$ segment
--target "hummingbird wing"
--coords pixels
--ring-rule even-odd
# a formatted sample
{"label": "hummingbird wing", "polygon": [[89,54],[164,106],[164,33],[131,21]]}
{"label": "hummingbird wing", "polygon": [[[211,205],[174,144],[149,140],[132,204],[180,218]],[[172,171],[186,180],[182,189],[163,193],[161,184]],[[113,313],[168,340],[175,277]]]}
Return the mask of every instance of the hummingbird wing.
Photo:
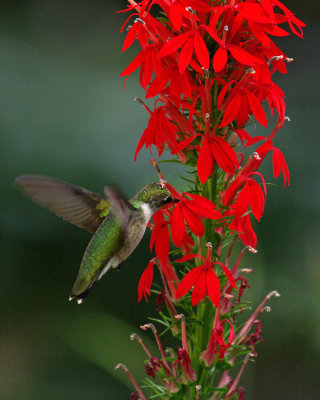
{"label": "hummingbird wing", "polygon": [[100,195],[82,188],[54,178],[40,175],[29,174],[15,178],[15,184],[22,189],[24,193],[30,197],[37,204],[48,209],[65,220],[89,231],[93,233],[98,229],[104,219],[109,213],[111,207],[110,203],[107,199]]}
{"label": "hummingbird wing", "polygon": [[129,221],[133,210],[134,212],[134,207],[127,201],[117,189],[112,186],[108,185],[109,186],[105,186],[104,191],[105,195],[110,203],[112,207],[112,214],[117,217],[124,232],[126,234],[128,230]]}
{"label": "hummingbird wing", "polygon": [[126,257],[120,255],[125,243],[134,209],[134,208],[113,186],[106,186],[104,191],[111,206],[111,211],[108,217],[106,218],[90,241],[83,257],[79,272],[70,294],[69,300],[76,298],[78,303],[82,303],[96,283],[110,268],[116,268]]}

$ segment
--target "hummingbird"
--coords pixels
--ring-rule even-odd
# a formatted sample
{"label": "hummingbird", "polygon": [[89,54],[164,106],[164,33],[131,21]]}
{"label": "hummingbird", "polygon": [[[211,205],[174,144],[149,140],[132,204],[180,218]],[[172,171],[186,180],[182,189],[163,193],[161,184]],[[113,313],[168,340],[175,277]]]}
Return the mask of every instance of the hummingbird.
{"label": "hummingbird", "polygon": [[93,234],[83,256],[79,271],[70,294],[69,300],[76,299],[80,305],[99,279],[111,268],[119,269],[120,264],[127,259],[139,244],[145,232],[148,223],[153,214],[166,204],[176,201],[165,187],[159,183],[151,183],[142,188],[135,196],[127,201],[113,186],[105,186],[104,191],[105,197],[98,194],[55,178],[39,175],[30,174],[16,177],[15,184],[37,204],[48,209],[65,220],[87,230]]}

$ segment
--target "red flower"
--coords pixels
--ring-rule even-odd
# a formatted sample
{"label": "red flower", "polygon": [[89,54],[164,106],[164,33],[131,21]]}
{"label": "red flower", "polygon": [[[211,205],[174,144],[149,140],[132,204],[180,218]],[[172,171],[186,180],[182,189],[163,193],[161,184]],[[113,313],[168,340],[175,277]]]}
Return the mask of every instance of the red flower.
{"label": "red flower", "polygon": [[181,50],[178,59],[178,68],[180,73],[184,73],[184,72],[187,67],[192,61],[194,51],[200,64],[203,68],[208,69],[209,67],[209,55],[207,47],[204,40],[202,36],[197,28],[191,28],[186,32],[174,37],[164,44],[164,45],[159,53],[160,58],[167,56],[175,52],[181,48]]}
{"label": "red flower", "polygon": [[166,214],[168,218],[168,210],[164,209],[161,209],[152,217],[155,224],[152,230],[152,234],[150,242],[150,251],[155,245],[155,251],[157,256],[162,262],[167,263],[170,245],[170,243],[168,226],[170,221],[164,218]]}
{"label": "red flower", "polygon": [[212,38],[219,44],[219,49],[215,53],[213,59],[213,67],[216,73],[217,72],[221,71],[225,66],[228,60],[228,55],[227,50],[231,53],[235,60],[244,65],[250,65],[263,64],[265,60],[257,57],[243,49],[243,43],[235,44],[232,43],[234,38],[242,26],[243,18],[239,13],[236,17],[229,15],[229,24],[223,26],[222,38],[219,37],[217,30],[217,23],[222,13],[226,9],[223,7],[216,7],[217,11],[211,20],[209,26],[204,26],[204,27]]}
{"label": "red flower", "polygon": [[280,172],[282,172],[284,184],[283,186],[284,188],[287,184],[290,185],[290,175],[288,167],[282,152],[278,149],[274,147],[272,148],[273,152],[273,158],[272,156],[273,165],[273,173],[274,177],[278,177],[280,174]]}
{"label": "red flower", "polygon": [[266,192],[266,187],[263,176],[257,172],[254,174],[259,174],[262,180],[264,190],[262,190],[259,184],[255,180],[251,178],[247,178],[246,182],[240,192],[236,201],[234,212],[236,218],[240,218],[243,214],[247,212],[250,204],[252,213],[256,218],[259,221],[263,215]]}
{"label": "red flower", "polygon": [[170,222],[172,239],[175,245],[179,247],[185,237],[185,222],[186,222],[191,231],[197,236],[203,236],[204,232],[204,228],[202,222],[202,218],[217,219],[221,218],[221,214],[217,211],[214,203],[202,196],[185,192],[181,194],[174,189],[170,184],[166,183],[166,187],[170,191],[174,198],[178,199],[179,201],[175,206]]}
{"label": "red flower", "polygon": [[208,136],[203,138],[201,148],[199,152],[197,164],[197,169],[200,181],[203,183],[205,183],[209,176],[211,172],[213,165],[214,159],[222,170],[232,175],[235,173],[235,169],[239,169],[239,164],[236,153],[226,140],[219,136]]}
{"label": "red flower", "polygon": [[150,291],[153,279],[153,267],[156,263],[156,259],[154,257],[149,263],[147,267],[144,271],[140,278],[138,286],[138,301],[139,303],[144,295],[146,301],[148,301],[147,296],[151,294],[151,291]]}
{"label": "red flower", "polygon": [[257,242],[257,237],[253,229],[251,221],[249,214],[246,214],[246,215],[240,218],[235,217],[232,221],[229,227],[231,229],[238,233],[240,239],[241,239],[245,246],[250,246],[254,248],[256,248]]}
{"label": "red flower", "polygon": [[139,152],[144,145],[151,150],[151,146],[155,145],[158,151],[159,157],[164,150],[165,144],[172,146],[176,145],[176,135],[178,128],[176,124],[172,123],[166,115],[167,111],[165,106],[162,106],[155,109],[151,114],[147,127],[144,131],[138,143],[135,154],[135,161]]}
{"label": "red flower", "polygon": [[235,151],[225,139],[220,136],[215,135],[213,131],[213,134],[209,133],[204,135],[199,134],[195,134],[189,137],[178,144],[172,149],[172,154],[175,154],[181,151],[191,144],[194,139],[199,136],[202,136],[201,148],[198,155],[197,166],[198,175],[201,182],[205,183],[210,175],[215,161],[216,161],[220,168],[226,172],[233,175],[235,173],[235,169],[239,169],[239,163]]}
{"label": "red flower", "polygon": [[143,48],[134,59],[125,69],[120,75],[121,77],[128,76],[132,73],[140,66],[140,83],[143,88],[147,87],[151,80],[153,72],[159,73],[162,69],[161,63],[157,56],[159,51],[156,44],[150,44]]}
{"label": "red flower", "polygon": [[[223,359],[226,349],[230,347],[233,341],[235,336],[233,326],[230,320],[226,319],[218,322],[218,327],[213,327],[209,340],[206,350],[201,354],[200,358],[206,362],[209,367],[212,364],[216,357],[219,351],[219,360]],[[228,337],[228,341],[223,338],[224,325],[226,321],[230,325],[230,329]]]}
{"label": "red flower", "polygon": [[212,252],[212,248],[209,244],[206,259],[202,255],[193,254],[184,256],[177,262],[183,262],[198,257],[204,261],[204,264],[194,268],[187,273],[178,286],[176,293],[177,298],[184,296],[193,286],[192,299],[192,305],[194,306],[206,296],[208,295],[213,304],[218,307],[220,300],[220,283],[216,274],[213,270],[213,266],[217,264],[222,267],[227,278],[232,287],[236,289],[235,281],[231,273],[226,266],[221,263],[216,261],[212,262],[211,260]]}

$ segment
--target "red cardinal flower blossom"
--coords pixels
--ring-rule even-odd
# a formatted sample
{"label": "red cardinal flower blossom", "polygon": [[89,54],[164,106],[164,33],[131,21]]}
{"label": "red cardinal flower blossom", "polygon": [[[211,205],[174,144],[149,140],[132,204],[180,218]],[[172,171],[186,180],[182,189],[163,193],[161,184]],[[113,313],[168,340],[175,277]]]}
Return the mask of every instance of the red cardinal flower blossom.
{"label": "red cardinal flower blossom", "polygon": [[217,211],[214,203],[202,196],[185,192],[181,194],[174,189],[170,184],[166,183],[166,187],[174,197],[180,201],[176,203],[170,222],[171,228],[171,234],[174,244],[178,247],[180,246],[185,236],[185,222],[191,230],[191,232],[200,237],[204,235],[204,227],[202,223],[202,218],[217,219],[221,218],[221,214]]}
{"label": "red cardinal flower blossom", "polygon": [[213,265],[220,265],[222,268],[231,286],[236,289],[235,281],[231,273],[225,265],[217,261],[211,262],[212,248],[211,244],[207,244],[208,249],[206,258],[200,255],[194,254],[184,256],[177,262],[184,262],[197,257],[201,258],[204,262],[204,264],[194,268],[187,273],[178,286],[176,293],[177,298],[184,296],[193,286],[192,299],[192,305],[194,306],[206,296],[208,296],[214,305],[218,308],[221,293],[219,280],[216,274],[213,270]]}

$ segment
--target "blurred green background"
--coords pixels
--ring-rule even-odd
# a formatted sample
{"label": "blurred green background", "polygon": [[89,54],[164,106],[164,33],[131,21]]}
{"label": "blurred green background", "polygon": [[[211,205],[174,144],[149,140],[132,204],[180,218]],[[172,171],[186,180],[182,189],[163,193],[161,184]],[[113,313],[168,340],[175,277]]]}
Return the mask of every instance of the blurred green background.
{"label": "blurred green background", "polygon": [[[119,362],[125,362],[139,382],[144,374],[143,363],[144,355],[138,344],[130,342],[129,335],[145,322],[148,315],[155,315],[155,302],[136,304],[136,284],[149,258],[147,236],[119,273],[111,271],[97,286],[83,306],[68,302],[68,295],[90,235],[36,206],[11,187],[14,177],[25,173],[38,173],[54,176],[101,193],[106,183],[116,183],[127,196],[131,196],[145,184],[157,178],[149,163],[150,157],[147,151],[141,152],[136,163],[132,160],[136,144],[147,122],[147,114],[132,98],[143,94],[137,83],[137,74],[129,79],[125,92],[120,74],[135,54],[135,48],[120,54],[124,36],[118,32],[127,15],[114,13],[125,6],[125,1],[90,0],[70,0],[1,1],[0,72],[1,175],[0,242],[1,273],[0,308],[0,400],[103,399],[128,400],[131,387],[123,372],[112,369]],[[292,176],[292,185],[284,191],[279,178],[276,186],[269,186],[265,214],[257,229],[259,237],[258,255],[246,255],[244,265],[255,269],[249,278],[252,288],[246,295],[256,305],[270,290],[277,289],[282,296],[269,302],[273,313],[262,315],[264,344],[257,347],[259,355],[255,363],[248,364],[241,384],[247,388],[247,399],[319,399],[320,347],[319,258],[319,134],[316,127],[319,122],[319,32],[319,4],[316,0],[303,2],[287,0],[285,4],[307,23],[304,40],[292,37],[281,40],[279,45],[296,61],[288,66],[289,75],[275,77],[286,94],[287,113],[291,119],[278,134],[275,142],[285,153]],[[165,164],[162,168],[165,176],[179,188],[183,188],[175,167]],[[269,178],[271,166],[269,159],[264,167]]]}

